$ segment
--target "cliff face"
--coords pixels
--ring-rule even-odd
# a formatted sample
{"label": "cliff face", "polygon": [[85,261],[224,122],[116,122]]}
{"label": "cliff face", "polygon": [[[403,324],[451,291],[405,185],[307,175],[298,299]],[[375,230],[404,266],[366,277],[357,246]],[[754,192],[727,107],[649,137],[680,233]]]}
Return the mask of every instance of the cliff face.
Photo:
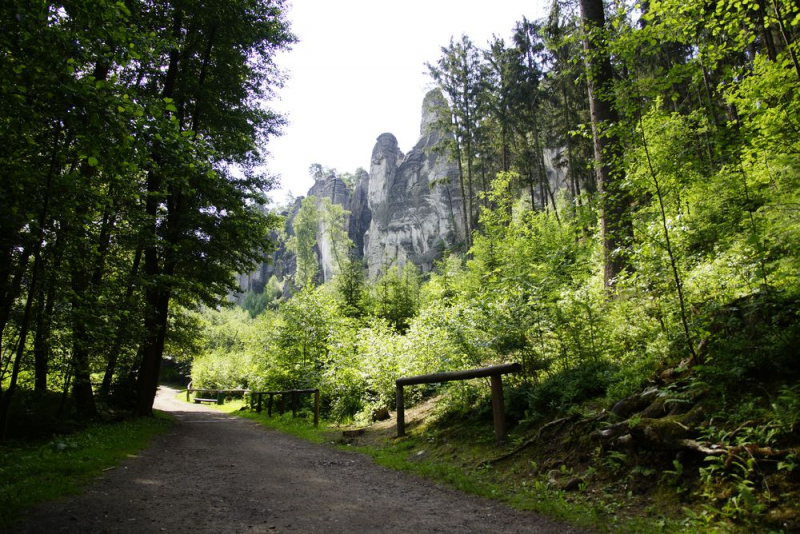
{"label": "cliff face", "polygon": [[354,253],[359,258],[363,257],[365,236],[370,226],[372,219],[372,213],[368,204],[370,174],[360,168],[356,178],[357,180],[355,188],[350,198],[350,215],[348,225],[348,236],[353,243]]}
{"label": "cliff face", "polygon": [[432,127],[436,118],[436,108],[442,104],[441,93],[432,92],[427,95],[423,105],[423,115],[420,140],[406,156],[399,150],[396,138],[387,132],[379,136],[373,150],[369,177],[368,206],[372,213],[372,220],[364,241],[364,253],[370,277],[374,279],[392,265],[402,266],[409,261],[426,271],[431,270],[434,261],[441,257],[444,250],[464,240],[464,228],[460,217],[462,202],[457,183],[457,168],[442,147],[442,136]]}

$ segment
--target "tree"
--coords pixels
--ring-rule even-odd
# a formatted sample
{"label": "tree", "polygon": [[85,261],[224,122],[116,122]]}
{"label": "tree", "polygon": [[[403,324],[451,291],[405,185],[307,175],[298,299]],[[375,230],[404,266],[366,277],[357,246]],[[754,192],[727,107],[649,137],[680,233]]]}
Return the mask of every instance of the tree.
{"label": "tree", "polygon": [[484,108],[481,100],[486,76],[486,69],[480,52],[465,34],[457,43],[451,38],[449,46],[441,48],[442,56],[435,65],[428,63],[427,67],[430,75],[440,88],[449,102],[450,109],[448,114],[441,114],[447,122],[438,126],[444,131],[451,134],[452,145],[450,153],[455,157],[459,170],[459,181],[463,203],[463,214],[466,234],[465,241],[468,249],[475,223],[476,211],[473,202],[475,197],[474,178],[473,174],[480,126]]}
{"label": "tree", "polygon": [[368,290],[364,275],[365,268],[364,261],[351,254],[346,259],[340,271],[334,279],[334,282],[339,302],[339,306],[346,317],[359,318],[366,314],[368,304],[366,301],[368,294]]}
{"label": "tree", "polygon": [[346,211],[341,205],[333,203],[329,198],[322,198],[319,204],[320,216],[320,224],[318,241],[321,248],[320,252],[332,256],[333,276],[343,271],[353,245],[348,235],[347,228],[350,212]]}
{"label": "tree", "polygon": [[318,275],[317,237],[320,216],[315,197],[310,196],[302,200],[300,208],[292,222],[293,235],[286,246],[296,254],[297,262],[295,274],[295,284],[299,287],[304,287],[315,283]]}
{"label": "tree", "polygon": [[607,289],[611,289],[617,277],[629,266],[628,251],[631,244],[633,231],[629,212],[631,201],[624,189],[624,171],[622,167],[620,138],[617,132],[620,118],[614,104],[614,78],[606,41],[605,16],[602,0],[580,0],[581,21],[584,33],[584,45],[595,159],[598,188],[602,196],[601,226],[604,256],[604,284]]}
{"label": "tree", "polygon": [[374,315],[386,320],[398,333],[405,333],[409,327],[411,319],[415,316],[418,310],[420,298],[420,284],[418,268],[409,262],[401,268],[390,268],[375,284],[373,290]]}

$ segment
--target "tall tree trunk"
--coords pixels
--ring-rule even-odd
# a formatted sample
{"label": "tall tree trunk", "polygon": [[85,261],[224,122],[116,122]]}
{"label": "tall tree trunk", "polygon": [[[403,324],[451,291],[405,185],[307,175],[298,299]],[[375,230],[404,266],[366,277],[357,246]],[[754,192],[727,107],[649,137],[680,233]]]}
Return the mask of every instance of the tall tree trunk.
{"label": "tall tree trunk", "polygon": [[49,269],[50,273],[46,292],[40,299],[40,307],[37,317],[36,333],[34,339],[34,388],[38,391],[46,391],[50,356],[50,341],[52,321],[56,298],[56,291],[58,287],[58,281],[55,275],[60,271],[62,257],[63,243],[63,238],[59,233],[53,246],[53,262]]}
{"label": "tall tree trunk", "polygon": [[[108,210],[104,216],[98,244],[95,248],[91,245],[86,223],[92,207],[79,200],[76,207],[75,259],[72,265],[71,280],[73,316],[72,324],[74,373],[73,391],[77,413],[84,417],[94,417],[97,413],[91,381],[91,368],[90,355],[94,333],[90,334],[96,301],[96,290],[101,278],[107,249],[109,217]],[[89,191],[92,187],[91,181],[97,174],[97,170],[85,160],[79,167],[80,176],[85,180],[84,187]],[[105,59],[101,59],[96,66],[93,74],[94,80],[103,81],[107,79],[111,67]]]}
{"label": "tall tree trunk", "polygon": [[22,358],[25,352],[27,337],[31,321],[33,303],[36,297],[41,260],[40,253],[41,247],[39,243],[34,254],[34,258],[33,271],[29,287],[22,319],[20,326],[20,331],[13,363],[11,376],[7,387],[0,396],[0,443],[6,439],[10,413],[11,402],[16,389]]}
{"label": "tall tree trunk", "polygon": [[[171,293],[165,282],[159,260],[159,252],[158,209],[164,181],[160,168],[155,168],[148,173],[145,212],[150,224],[144,252],[147,287],[145,291],[144,336],[142,356],[137,383],[137,391],[136,414],[142,416],[152,416],[152,408],[156,393],[165,338],[168,310]],[[176,46],[170,53],[170,59],[162,95],[166,98],[174,98],[179,66],[180,51]],[[173,20],[172,36],[177,40],[181,37],[183,17],[180,9],[176,9]],[[155,147],[154,160],[158,163],[160,157]]]}
{"label": "tall tree trunk", "polygon": [[[101,395],[106,396],[109,394],[114,374],[116,370],[118,355],[123,343],[123,334],[126,327],[126,323],[123,318],[117,327],[116,335],[108,354],[106,369],[104,375],[99,391]],[[136,279],[142,255],[143,249],[140,244],[136,250],[125,295],[122,301],[121,305],[124,309],[128,309],[136,286]]]}
{"label": "tall tree trunk", "polygon": [[459,183],[462,200],[462,212],[465,236],[465,246],[468,251],[471,246],[471,237],[472,232],[471,227],[471,219],[468,214],[469,210],[469,203],[466,189],[462,158],[462,153],[460,143],[456,133],[454,142],[456,151],[456,157],[459,173]]}
{"label": "tall tree trunk", "polygon": [[[2,346],[3,333],[10,317],[15,302],[20,294],[22,286],[22,282],[27,271],[32,247],[26,246],[22,251],[14,269],[14,273],[3,289],[0,299],[0,346]],[[0,367],[3,367],[3,361],[2,352],[0,352]],[[9,250],[9,257],[13,253]],[[2,386],[0,383],[0,391],[2,391]]]}
{"label": "tall tree trunk", "polygon": [[618,114],[612,103],[613,95],[613,72],[604,36],[605,18],[602,0],[580,0],[580,8],[584,37],[584,48],[586,52],[589,103],[592,122],[597,181],[602,200],[601,228],[604,253],[604,285],[607,290],[611,289],[617,276],[629,267],[627,251],[631,244],[633,231],[629,212],[630,200],[622,186],[624,175],[621,163],[620,140],[612,128],[620,122]]}
{"label": "tall tree trunk", "polygon": [[[90,284],[87,262],[91,253],[85,226],[81,219],[87,215],[87,206],[79,206],[76,210],[77,221],[75,239],[76,249],[71,270],[71,292],[73,344],[72,353],[74,375],[73,388],[73,395],[75,399],[77,413],[84,417],[92,417],[96,414],[96,410],[91,383],[90,348],[90,322],[92,313]],[[89,165],[84,165],[81,173],[85,175],[88,171],[82,171]]]}

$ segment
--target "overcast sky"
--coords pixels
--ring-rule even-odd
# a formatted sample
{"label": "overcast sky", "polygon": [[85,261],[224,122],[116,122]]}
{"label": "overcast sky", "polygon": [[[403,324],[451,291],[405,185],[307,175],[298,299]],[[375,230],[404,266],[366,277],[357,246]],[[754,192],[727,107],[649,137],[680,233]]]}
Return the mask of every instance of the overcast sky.
{"label": "overcast sky", "polygon": [[396,136],[402,152],[409,152],[418,138],[423,96],[432,87],[425,62],[435,63],[452,37],[468,36],[482,49],[494,33],[509,41],[514,24],[525,16],[532,20],[544,16],[550,0],[489,0],[293,0],[287,15],[299,40],[292,50],[278,59],[290,77],[272,107],[288,116],[290,122],[282,137],[271,140],[268,149],[271,154],[270,171],[281,176],[281,189],[270,196],[283,203],[287,191],[296,196],[305,195],[312,183],[307,168],[314,162],[341,172],[354,172],[359,166],[369,170],[371,151],[380,133],[391,132]]}

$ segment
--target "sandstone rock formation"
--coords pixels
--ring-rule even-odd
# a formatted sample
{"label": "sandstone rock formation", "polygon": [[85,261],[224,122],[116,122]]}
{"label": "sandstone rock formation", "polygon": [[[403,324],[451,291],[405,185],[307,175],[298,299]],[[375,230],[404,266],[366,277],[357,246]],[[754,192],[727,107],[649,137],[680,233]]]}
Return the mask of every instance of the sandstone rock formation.
{"label": "sandstone rock formation", "polygon": [[379,136],[372,153],[368,193],[368,205],[372,215],[372,220],[364,242],[364,253],[370,278],[374,278],[391,266],[404,266],[408,260],[427,272],[446,249],[453,247],[464,240],[464,228],[461,219],[462,201],[457,183],[457,168],[444,149],[442,135],[433,127],[438,109],[442,109],[443,99],[440,92],[432,91],[424,99],[420,138],[412,150],[406,156],[400,151],[395,137],[388,132]]}

